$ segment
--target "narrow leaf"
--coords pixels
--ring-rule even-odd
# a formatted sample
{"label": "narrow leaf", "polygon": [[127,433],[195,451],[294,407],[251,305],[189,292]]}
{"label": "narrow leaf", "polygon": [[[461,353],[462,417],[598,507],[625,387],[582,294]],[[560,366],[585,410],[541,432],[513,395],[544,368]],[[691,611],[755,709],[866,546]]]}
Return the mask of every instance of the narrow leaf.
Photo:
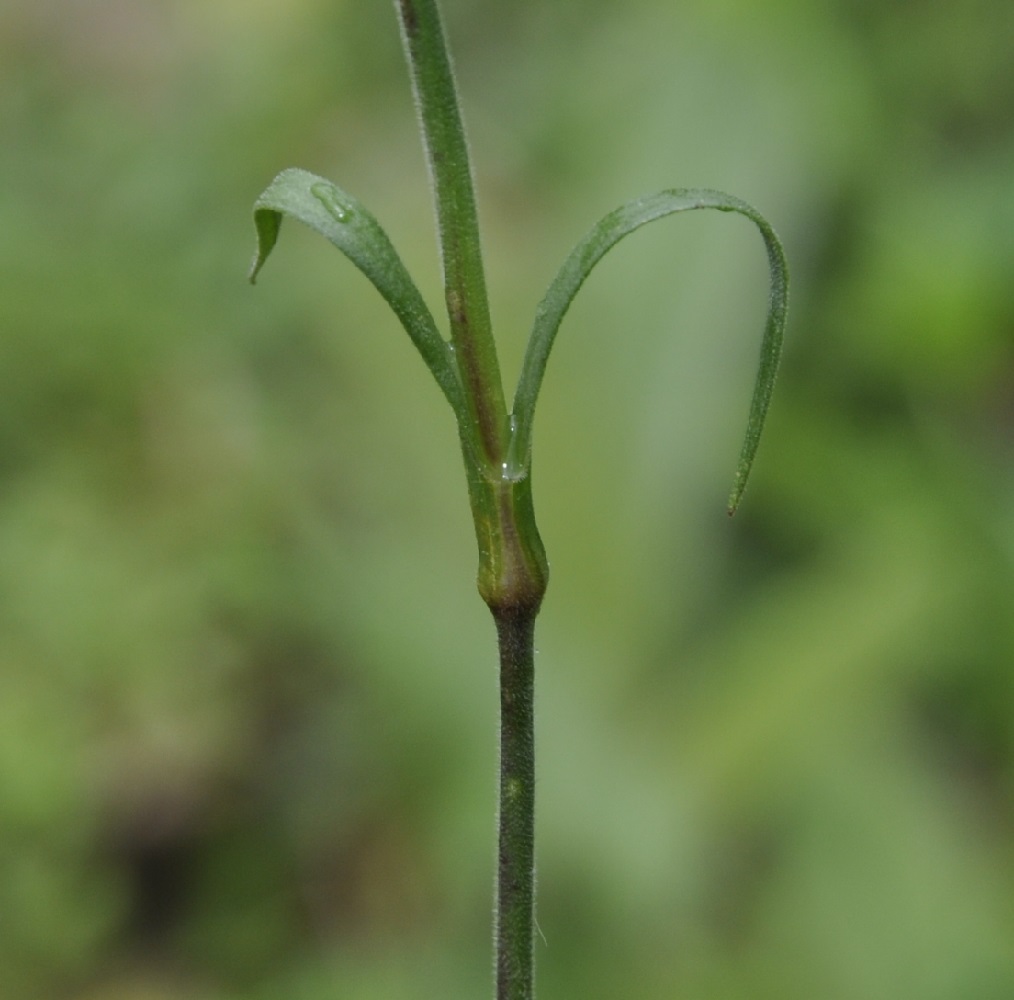
{"label": "narrow leaf", "polygon": [[477,209],[470,167],[470,160],[451,62],[437,0],[398,0],[397,7],[435,202],[448,319],[464,392],[469,408],[468,434],[477,450],[474,457],[496,471],[500,467],[506,442],[506,405],[492,329],[481,251]]}
{"label": "narrow leaf", "polygon": [[637,199],[624,205],[604,217],[575,248],[564,263],[539,306],[525,356],[513,408],[515,430],[511,445],[511,463],[519,470],[527,468],[530,459],[532,418],[548,358],[561,322],[574,297],[595,265],[619,240],[649,222],[679,212],[708,208],[741,214],[755,223],[764,239],[770,270],[770,293],[768,313],[761,346],[760,361],[749,412],[748,425],[727,510],[734,513],[742,497],[757,450],[777,372],[788,305],[788,271],[784,251],[771,226],[755,208],[737,198],[715,191],[700,189],[674,189]]}
{"label": "narrow leaf", "polygon": [[301,169],[293,168],[281,172],[255,202],[254,216],[258,245],[250,273],[250,282],[254,282],[276,242],[283,216],[295,218],[321,234],[346,255],[374,285],[396,314],[457,414],[461,414],[462,392],[449,346],[442,338],[426,304],[380,224],[359,201],[329,181]]}

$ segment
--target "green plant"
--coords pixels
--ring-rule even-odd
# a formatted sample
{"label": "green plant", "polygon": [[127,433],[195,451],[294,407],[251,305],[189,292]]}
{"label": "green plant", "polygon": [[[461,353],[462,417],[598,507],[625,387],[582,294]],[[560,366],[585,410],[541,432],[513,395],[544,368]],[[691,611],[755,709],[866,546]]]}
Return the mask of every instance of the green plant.
{"label": "green plant", "polygon": [[533,996],[534,853],[534,624],[547,585],[548,565],[533,511],[531,476],[533,415],[548,358],[562,318],[588,273],[613,245],[645,223],[676,213],[705,208],[741,214],[757,225],[766,246],[771,276],[771,297],[746,435],[729,503],[730,515],[741,500],[758,445],[776,374],[787,305],[787,269],[782,247],[767,221],[747,203],[717,191],[678,188],[637,199],[606,215],[571,252],[538,308],[512,407],[507,408],[490,321],[470,167],[454,82],[436,0],[396,0],[435,195],[450,339],[444,340],[429,310],[378,221],[359,201],[329,181],[299,169],[284,170],[254,204],[258,246],[250,277],[254,281],[276,241],[283,216],[295,217],[327,238],[365,274],[390,305],[424,359],[456,417],[479,553],[478,590],[492,612],[498,636],[501,699],[498,869],[496,914],[497,1000],[519,1000]]}

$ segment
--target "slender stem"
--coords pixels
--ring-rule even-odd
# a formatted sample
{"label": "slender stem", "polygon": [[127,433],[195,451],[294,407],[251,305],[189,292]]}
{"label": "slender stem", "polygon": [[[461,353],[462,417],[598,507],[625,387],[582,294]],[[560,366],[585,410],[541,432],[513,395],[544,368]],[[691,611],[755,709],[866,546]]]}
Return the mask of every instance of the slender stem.
{"label": "slender stem", "polygon": [[434,192],[450,329],[465,407],[458,415],[470,499],[479,551],[478,589],[494,616],[499,641],[501,698],[499,833],[496,918],[496,1000],[531,1000],[533,996],[534,854],[534,622],[548,580],[548,565],[534,519],[527,463],[521,468],[508,468],[509,424],[492,331],[479,240],[478,221],[468,155],[453,75],[436,0],[396,0]]}
{"label": "slender stem", "polygon": [[466,434],[489,469],[499,472],[506,450],[508,426],[505,400],[493,336],[479,238],[478,218],[467,146],[451,64],[436,0],[396,0],[434,192],[449,322],[471,422]]}
{"label": "slender stem", "polygon": [[533,929],[534,923],[534,789],[535,781],[534,740],[534,611],[495,613],[500,655],[501,703],[498,877],[496,912],[496,1000],[532,1000],[534,993]]}

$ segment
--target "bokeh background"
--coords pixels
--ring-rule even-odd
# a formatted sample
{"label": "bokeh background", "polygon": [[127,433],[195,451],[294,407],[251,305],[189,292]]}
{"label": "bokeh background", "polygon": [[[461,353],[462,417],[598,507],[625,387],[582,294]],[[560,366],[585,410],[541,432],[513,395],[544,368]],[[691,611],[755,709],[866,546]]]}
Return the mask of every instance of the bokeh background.
{"label": "bokeh background", "polygon": [[[685,0],[446,0],[474,156],[495,319],[507,381],[513,383],[535,305],[566,252],[596,219],[626,198],[668,186],[718,186],[757,204],[781,230],[794,271],[786,360],[752,486],[734,522],[723,513],[746,413],[767,291],[763,245],[745,219],[702,212],[650,227],[621,245],[588,282],[562,328],[536,421],[536,503],[554,574],[539,626],[539,995],[609,1000],[1001,1000],[1014,994],[1014,6],[1005,0]],[[385,1000],[489,996],[497,697],[492,625],[474,590],[475,548],[450,412],[395,321],[363,277],[317,236],[290,224],[255,290],[244,282],[253,242],[250,203],[278,170],[295,164],[332,177],[372,206],[434,305],[440,283],[425,172],[391,4],[324,0],[13,0],[0,14],[0,994],[12,1000]]]}

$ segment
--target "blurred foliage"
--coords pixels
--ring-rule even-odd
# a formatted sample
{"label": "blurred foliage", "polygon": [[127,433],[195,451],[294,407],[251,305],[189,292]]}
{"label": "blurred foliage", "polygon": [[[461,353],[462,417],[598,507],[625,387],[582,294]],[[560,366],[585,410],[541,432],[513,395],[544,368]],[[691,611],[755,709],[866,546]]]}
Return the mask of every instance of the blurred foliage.
{"label": "blurred foliage", "polygon": [[[446,2],[475,156],[495,316],[508,373],[515,370],[535,304],[566,250],[608,208],[642,192],[680,184],[722,187],[756,204],[779,226],[795,270],[787,357],[751,492],[731,525],[723,513],[759,335],[766,277],[760,242],[742,219],[684,218],[628,241],[591,281],[565,323],[536,422],[536,504],[555,573],[540,624],[540,992],[547,997],[725,1000],[989,1000],[1014,996],[1014,68],[1014,6],[1004,0],[807,3],[803,1]],[[337,179],[377,213],[433,303],[438,279],[425,175],[392,13],[386,4],[16,0],[0,9],[0,925],[0,994],[26,1000],[377,1000],[488,995],[496,720],[494,633],[472,584],[475,556],[451,416],[383,303],[343,259],[297,227],[256,291],[245,285],[252,200],[279,168],[295,163]]]}

